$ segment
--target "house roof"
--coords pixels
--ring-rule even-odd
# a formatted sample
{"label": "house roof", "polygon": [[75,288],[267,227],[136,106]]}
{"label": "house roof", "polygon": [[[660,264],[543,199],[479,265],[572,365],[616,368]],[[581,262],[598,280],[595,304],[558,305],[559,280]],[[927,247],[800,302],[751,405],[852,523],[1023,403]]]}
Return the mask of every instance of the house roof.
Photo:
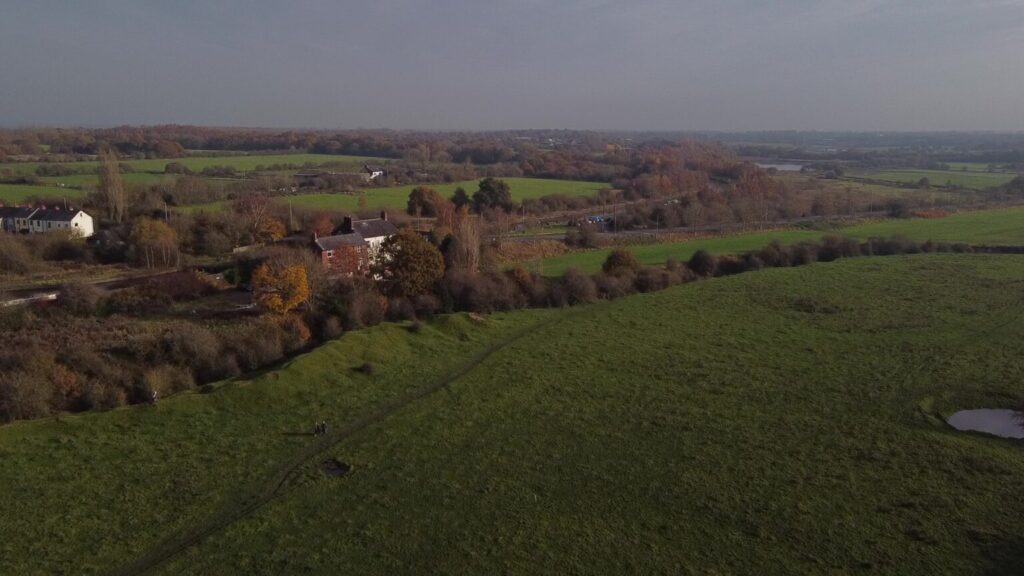
{"label": "house roof", "polygon": [[347,234],[319,237],[314,240],[314,245],[322,251],[333,251],[344,246],[361,247],[365,244],[363,237],[357,232]]}
{"label": "house roof", "polygon": [[296,177],[317,177],[327,174],[323,171],[315,170],[307,170],[303,171],[300,171],[295,174]]}
{"label": "house roof", "polygon": [[393,235],[398,233],[398,229],[390,222],[384,219],[373,219],[353,221],[352,225],[355,232],[361,235],[361,237],[367,239]]}
{"label": "house roof", "polygon": [[385,171],[385,167],[383,165],[373,164],[365,164],[364,169],[371,172],[381,172]]}
{"label": "house roof", "polygon": [[29,218],[38,209],[29,207],[4,207],[0,206],[0,218]]}
{"label": "house roof", "polygon": [[63,210],[61,209],[38,209],[35,213],[31,215],[30,219],[36,221],[49,221],[70,222],[82,211],[74,209]]}

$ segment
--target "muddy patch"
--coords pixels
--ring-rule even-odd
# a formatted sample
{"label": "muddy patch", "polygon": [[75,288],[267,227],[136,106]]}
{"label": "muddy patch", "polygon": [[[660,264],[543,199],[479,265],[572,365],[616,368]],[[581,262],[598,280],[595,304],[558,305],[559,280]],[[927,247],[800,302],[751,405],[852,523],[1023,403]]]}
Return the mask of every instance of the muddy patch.
{"label": "muddy patch", "polygon": [[1024,439],[1024,413],[1007,409],[976,409],[957,411],[947,420],[948,424],[960,431],[971,431],[985,433],[1005,438]]}
{"label": "muddy patch", "polygon": [[348,475],[352,470],[352,465],[334,458],[323,461],[321,467],[322,471],[329,476],[334,477],[343,477]]}

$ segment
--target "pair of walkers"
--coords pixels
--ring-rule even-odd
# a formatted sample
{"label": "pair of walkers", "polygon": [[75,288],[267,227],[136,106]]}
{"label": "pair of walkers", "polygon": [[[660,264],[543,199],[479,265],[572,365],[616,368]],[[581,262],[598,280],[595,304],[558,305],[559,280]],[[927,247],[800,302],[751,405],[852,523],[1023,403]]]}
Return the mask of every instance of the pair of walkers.
{"label": "pair of walkers", "polygon": [[314,435],[318,436],[324,434],[325,434],[329,431],[329,427],[326,421],[322,421],[315,424],[314,429]]}

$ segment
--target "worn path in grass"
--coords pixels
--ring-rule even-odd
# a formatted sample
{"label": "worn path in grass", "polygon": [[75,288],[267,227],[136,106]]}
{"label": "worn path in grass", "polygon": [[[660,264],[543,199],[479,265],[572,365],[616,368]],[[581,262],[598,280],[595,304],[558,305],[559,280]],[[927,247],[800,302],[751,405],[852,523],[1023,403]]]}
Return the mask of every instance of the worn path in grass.
{"label": "worn path in grass", "polygon": [[590,307],[551,317],[521,329],[509,337],[482,350],[460,366],[436,380],[408,394],[384,403],[365,415],[341,425],[335,430],[316,439],[305,448],[272,470],[268,476],[256,484],[243,490],[206,521],[186,528],[173,534],[139,557],[122,567],[111,572],[112,576],[123,576],[143,574],[201,541],[205,538],[253,512],[285,492],[288,482],[296,471],[333,447],[370,426],[381,421],[410,404],[439,391],[471,371],[496,352],[519,340],[538,329],[594,309]]}

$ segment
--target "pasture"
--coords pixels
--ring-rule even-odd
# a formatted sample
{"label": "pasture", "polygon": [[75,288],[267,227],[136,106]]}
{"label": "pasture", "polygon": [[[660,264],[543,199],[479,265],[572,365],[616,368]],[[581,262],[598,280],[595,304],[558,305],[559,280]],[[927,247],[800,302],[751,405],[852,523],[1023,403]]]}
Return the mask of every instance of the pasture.
{"label": "pasture", "polygon": [[[733,254],[758,249],[774,241],[784,244],[790,244],[802,241],[819,239],[822,235],[820,231],[798,230],[781,230],[777,231],[745,233],[732,235],[690,239],[676,242],[653,244],[640,244],[627,247],[643,265],[663,265],[670,257],[685,262],[698,250],[706,250],[714,254]],[[572,266],[589,273],[600,271],[602,265],[612,248],[597,249],[572,252],[552,257],[523,263],[524,268],[549,276],[561,276]]]}
{"label": "pasture", "polygon": [[[649,265],[662,264],[670,257],[685,261],[700,248],[716,254],[736,254],[759,248],[774,240],[784,244],[817,239],[827,234],[843,235],[863,240],[873,237],[905,236],[918,241],[932,240],[939,242],[1001,245],[1024,245],[1024,206],[957,213],[940,218],[892,219],[863,223],[841,228],[829,232],[812,230],[792,230],[772,232],[757,232],[657,244],[643,244],[628,247],[641,262]],[[611,249],[584,250],[524,263],[527,268],[549,276],[561,276],[569,267],[577,267],[586,272],[597,272]]]}
{"label": "pasture", "polygon": [[944,187],[947,183],[969,189],[980,190],[1001,186],[1014,178],[1016,174],[1011,173],[950,170],[946,171],[936,170],[906,169],[896,169],[892,170],[852,171],[851,176],[891,182],[899,184],[915,184],[923,178],[927,178],[932,187]]}
{"label": "pasture", "polygon": [[[156,568],[156,574],[633,573],[767,574],[876,573],[1002,574],[1018,569],[1024,510],[1016,480],[1024,475],[1019,443],[950,430],[941,417],[963,407],[1006,407],[1020,401],[1024,363],[1024,323],[1019,316],[1024,257],[930,254],[860,259],[743,274],[582,308],[439,318],[417,333],[393,324],[351,333],[264,375],[224,383],[208,394],[187,393],[147,406],[1,427],[0,573],[96,574],[141,557],[164,539],[169,560]],[[344,479],[323,473],[321,462],[334,458],[354,467]],[[305,434],[322,418],[339,432],[323,440]],[[378,367],[372,377],[352,370],[367,360]],[[196,547],[178,547],[196,534],[207,535]]]}
{"label": "pasture", "polygon": [[11,184],[0,184],[0,202],[8,204],[12,204],[24,202],[28,199],[37,197],[54,199],[61,198],[76,199],[85,197],[85,192],[81,190],[70,188],[54,186],[42,186]]}
{"label": "pasture", "polygon": [[[243,172],[252,171],[262,167],[267,168],[276,164],[283,164],[301,166],[318,166],[338,164],[358,164],[364,162],[381,162],[387,159],[355,156],[318,154],[302,154],[235,154],[219,156],[190,156],[174,159],[126,159],[119,161],[129,166],[136,172],[163,173],[168,163],[177,162],[197,173],[205,168],[216,166],[229,166]],[[9,169],[15,174],[35,174],[39,165],[48,163],[1,163],[0,173]],[[80,173],[94,173],[99,164],[97,161],[81,161],[58,164]]]}
{"label": "pasture", "polygon": [[[526,178],[502,178],[510,187],[513,199],[518,202],[526,199],[558,194],[566,196],[594,196],[601,190],[608,188],[608,184],[580,181]],[[293,205],[326,210],[354,211],[358,209],[359,196],[355,194],[303,194],[287,197]],[[409,193],[420,184],[410,184],[401,186],[374,188],[368,188],[363,191],[368,209],[386,208],[404,210],[407,205]],[[477,190],[479,179],[446,184],[421,184],[436,191],[446,197],[450,197],[457,188],[461,187],[471,196]]]}

